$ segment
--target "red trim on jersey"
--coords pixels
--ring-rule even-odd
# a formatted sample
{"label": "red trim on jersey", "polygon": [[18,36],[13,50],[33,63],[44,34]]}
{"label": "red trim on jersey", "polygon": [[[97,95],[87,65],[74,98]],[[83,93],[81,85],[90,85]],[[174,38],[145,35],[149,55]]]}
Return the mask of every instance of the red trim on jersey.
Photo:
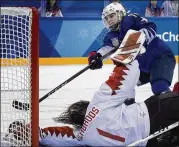
{"label": "red trim on jersey", "polygon": [[110,133],[109,133],[97,128],[98,133],[102,136],[115,140],[122,142],[125,142],[125,138],[120,136],[114,135]]}
{"label": "red trim on jersey", "polygon": [[73,133],[73,129],[67,126],[62,126],[64,127],[48,127],[41,130],[46,134],[48,134],[48,132],[50,132],[52,136],[55,132],[56,136],[58,136],[60,133],[62,136],[63,137],[65,135],[69,136],[68,137],[72,136],[74,139],[75,137]]}
{"label": "red trim on jersey", "polygon": [[115,67],[111,75],[107,81],[106,80],[106,84],[108,84],[113,91],[112,94],[113,95],[117,94],[115,92],[115,90],[119,90],[120,88],[118,87],[122,85],[121,81],[126,80],[122,77],[125,75],[128,75],[123,71],[126,70],[130,70],[124,65],[120,64],[120,65]]}

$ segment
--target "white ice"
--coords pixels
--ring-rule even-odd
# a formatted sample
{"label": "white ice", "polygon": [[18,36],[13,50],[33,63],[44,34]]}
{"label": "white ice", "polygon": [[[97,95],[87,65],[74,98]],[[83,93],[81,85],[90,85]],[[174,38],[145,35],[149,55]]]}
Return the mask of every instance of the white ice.
{"label": "white ice", "polygon": [[[40,103],[39,110],[40,108],[40,126],[42,127],[55,126],[61,125],[63,124],[58,124],[53,121],[51,118],[56,117],[62,113],[68,106],[69,105],[77,101],[82,100],[91,100],[94,93],[100,86],[104,81],[106,81],[113,69],[114,65],[104,65],[102,69],[98,70],[89,70],[85,72],[60,89]],[[87,66],[85,65],[64,65],[60,66],[40,66],[40,81],[39,85],[40,91],[40,98],[46,94],[48,92],[66,80],[85,67]],[[150,84],[146,84],[146,85],[140,87],[136,87],[136,101],[139,102],[143,101],[152,95]],[[176,65],[176,66],[172,83],[171,88],[172,89],[175,82],[178,81],[178,65]]]}

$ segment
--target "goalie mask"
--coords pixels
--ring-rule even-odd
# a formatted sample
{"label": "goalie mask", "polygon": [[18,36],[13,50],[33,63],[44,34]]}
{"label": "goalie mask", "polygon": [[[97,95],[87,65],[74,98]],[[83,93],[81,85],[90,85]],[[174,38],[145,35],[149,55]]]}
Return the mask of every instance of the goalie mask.
{"label": "goalie mask", "polygon": [[124,8],[120,3],[116,2],[112,3],[106,6],[103,10],[102,15],[102,19],[104,24],[106,28],[111,30],[114,31],[118,31],[120,27],[120,22],[121,24],[122,19],[126,14],[126,12]]}

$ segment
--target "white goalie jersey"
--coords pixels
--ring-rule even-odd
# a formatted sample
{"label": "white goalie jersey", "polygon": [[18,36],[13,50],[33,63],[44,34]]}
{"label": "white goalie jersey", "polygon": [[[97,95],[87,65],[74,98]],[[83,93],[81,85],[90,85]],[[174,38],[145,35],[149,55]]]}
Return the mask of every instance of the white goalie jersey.
{"label": "white goalie jersey", "polygon": [[[93,146],[126,146],[140,139],[147,137],[149,134],[150,127],[148,111],[146,105],[143,103],[139,103],[141,104],[135,103],[128,106],[124,104],[125,99],[135,98],[135,86],[138,80],[140,72],[139,73],[138,62],[136,60],[130,64],[126,66],[122,65],[114,68],[113,72],[109,78],[100,88],[95,94],[87,109],[86,115],[83,126],[80,131],[76,137],[84,142],[88,145]],[[138,145],[145,146],[147,142],[144,142]]]}

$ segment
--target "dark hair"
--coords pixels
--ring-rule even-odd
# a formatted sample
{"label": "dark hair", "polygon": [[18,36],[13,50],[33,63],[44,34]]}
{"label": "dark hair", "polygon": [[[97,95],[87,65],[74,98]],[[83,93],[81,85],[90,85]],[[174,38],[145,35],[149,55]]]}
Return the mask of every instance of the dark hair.
{"label": "dark hair", "polygon": [[85,101],[81,100],[81,101],[74,103],[68,107],[66,111],[64,112],[58,117],[53,118],[54,121],[58,123],[61,123],[70,124],[77,128],[81,128],[83,124],[87,108],[89,104],[89,101]]}
{"label": "dark hair", "polygon": [[[57,0],[56,0],[53,6],[52,10],[55,10],[59,9],[58,5],[57,4]],[[50,11],[51,9],[50,8],[50,4],[49,0],[47,0],[46,11]]]}

